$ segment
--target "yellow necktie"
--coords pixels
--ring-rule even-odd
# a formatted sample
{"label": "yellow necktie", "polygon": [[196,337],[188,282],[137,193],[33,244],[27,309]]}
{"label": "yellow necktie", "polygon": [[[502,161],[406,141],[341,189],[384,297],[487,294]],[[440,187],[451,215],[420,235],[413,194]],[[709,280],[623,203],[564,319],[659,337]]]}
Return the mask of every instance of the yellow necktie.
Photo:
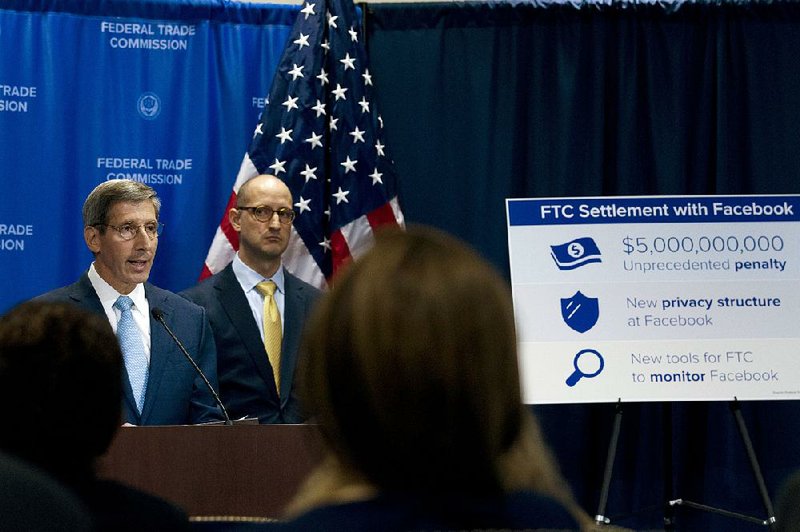
{"label": "yellow necktie", "polygon": [[265,281],[258,283],[256,289],[264,296],[263,317],[264,343],[268,358],[272,368],[277,391],[280,396],[280,364],[282,335],[281,320],[277,305],[274,296],[276,286],[273,281]]}

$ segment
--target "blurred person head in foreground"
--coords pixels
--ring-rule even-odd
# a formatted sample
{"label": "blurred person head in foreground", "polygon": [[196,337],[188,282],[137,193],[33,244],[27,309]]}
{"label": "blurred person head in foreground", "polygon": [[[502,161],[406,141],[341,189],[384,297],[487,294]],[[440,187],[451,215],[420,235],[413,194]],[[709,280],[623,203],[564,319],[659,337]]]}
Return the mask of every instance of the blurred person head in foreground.
{"label": "blurred person head in foreground", "polygon": [[107,319],[66,303],[27,302],[14,308],[0,319],[0,400],[15,416],[15,430],[1,431],[0,448],[38,465],[68,484],[79,482],[92,475],[95,459],[105,452],[121,422],[122,372],[122,355],[116,338]]}
{"label": "blurred person head in foreground", "polygon": [[300,527],[323,523],[326,529],[370,527],[373,519],[388,529],[551,528],[580,528],[591,521],[577,508],[542,437],[538,423],[521,401],[515,328],[511,297],[507,284],[483,259],[459,241],[433,229],[411,228],[406,232],[389,230],[379,233],[375,246],[336,279],[334,288],[321,300],[306,330],[301,392],[303,403],[320,427],[329,454],[321,467],[313,474],[290,507],[290,516],[306,512],[293,522]]}
{"label": "blurred person head in foreground", "polygon": [[107,451],[120,425],[122,416],[123,358],[118,341],[107,318],[70,303],[34,301],[19,305],[0,318],[0,401],[14,416],[13,429],[0,431],[0,449],[40,468],[74,492],[90,513],[95,531],[188,530],[188,518],[182,510],[159,498],[96,475],[97,460]]}

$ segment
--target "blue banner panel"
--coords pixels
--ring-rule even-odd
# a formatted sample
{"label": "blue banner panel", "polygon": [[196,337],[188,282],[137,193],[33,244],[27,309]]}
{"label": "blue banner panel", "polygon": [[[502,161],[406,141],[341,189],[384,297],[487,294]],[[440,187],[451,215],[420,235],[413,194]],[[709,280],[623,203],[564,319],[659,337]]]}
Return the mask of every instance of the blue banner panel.
{"label": "blue banner panel", "polygon": [[753,196],[608,197],[567,199],[555,198],[533,199],[511,199],[507,202],[509,226],[538,225],[570,225],[636,223],[721,223],[744,222],[795,222],[800,220],[800,196],[778,195],[772,196],[759,195]]}
{"label": "blue banner panel", "polygon": [[0,311],[45,291],[74,281],[93,260],[83,241],[81,209],[85,197],[99,182],[115,178],[133,179],[154,186],[162,200],[161,220],[165,225],[151,277],[154,284],[177,291],[195,283],[226,204],[241,161],[255,127],[298,7],[248,4],[233,7],[221,2],[10,2],[14,9],[0,9],[0,173],[5,194],[0,199],[0,268],[6,281],[0,289]]}

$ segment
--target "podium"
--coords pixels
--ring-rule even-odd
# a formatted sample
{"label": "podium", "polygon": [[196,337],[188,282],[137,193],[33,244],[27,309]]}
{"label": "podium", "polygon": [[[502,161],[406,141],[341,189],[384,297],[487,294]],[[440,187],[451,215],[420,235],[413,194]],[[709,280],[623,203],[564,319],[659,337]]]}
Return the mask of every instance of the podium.
{"label": "podium", "polygon": [[322,441],[315,425],[243,425],[215,426],[163,426],[121,427],[107,453],[98,462],[99,477],[112,479],[163,498],[179,506],[192,517],[209,516],[232,516],[278,518],[305,478],[322,459]]}

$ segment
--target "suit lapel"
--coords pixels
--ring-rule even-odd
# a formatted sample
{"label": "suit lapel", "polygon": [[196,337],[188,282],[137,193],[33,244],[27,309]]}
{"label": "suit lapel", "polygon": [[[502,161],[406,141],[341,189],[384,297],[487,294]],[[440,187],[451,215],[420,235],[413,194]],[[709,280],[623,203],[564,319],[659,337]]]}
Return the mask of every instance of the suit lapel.
{"label": "suit lapel", "polygon": [[123,363],[122,367],[123,405],[125,421],[132,424],[137,425],[141,424],[141,417],[137,410],[129,378],[125,365]]}
{"label": "suit lapel", "polygon": [[84,273],[78,281],[73,285],[68,296],[77,304],[87,310],[106,316],[105,311],[96,292],[89,279],[87,273]]}
{"label": "suit lapel", "polygon": [[[76,304],[89,311],[105,316],[107,316],[101,302],[88,277],[88,273],[84,273],[79,280],[75,283],[70,291],[69,296]],[[138,425],[141,421],[136,406],[128,376],[124,363],[123,362],[122,367],[123,372],[121,376],[123,388],[123,413],[127,422]]]}
{"label": "suit lapel", "polygon": [[305,313],[305,296],[303,289],[296,278],[284,269],[285,283],[284,332],[282,346],[281,381],[281,402],[284,406],[290,397],[296,365],[297,356],[302,330],[301,330],[304,320],[300,319]]}
{"label": "suit lapel", "polygon": [[274,380],[260,333],[245,295],[230,265],[228,265],[221,273],[215,284],[218,299],[235,329],[259,373],[262,379],[268,384],[272,384],[271,389],[275,389]]}
{"label": "suit lapel", "polygon": [[[141,422],[145,425],[152,412],[168,359],[172,350],[174,342],[165,329],[163,325],[154,319],[151,314],[150,321],[151,344],[150,349],[150,361],[147,385],[144,404],[141,416]],[[149,283],[145,283],[145,292],[151,311],[156,308],[160,309],[163,313],[165,321],[169,323],[173,315],[173,309],[167,302],[165,297],[157,293]]]}

